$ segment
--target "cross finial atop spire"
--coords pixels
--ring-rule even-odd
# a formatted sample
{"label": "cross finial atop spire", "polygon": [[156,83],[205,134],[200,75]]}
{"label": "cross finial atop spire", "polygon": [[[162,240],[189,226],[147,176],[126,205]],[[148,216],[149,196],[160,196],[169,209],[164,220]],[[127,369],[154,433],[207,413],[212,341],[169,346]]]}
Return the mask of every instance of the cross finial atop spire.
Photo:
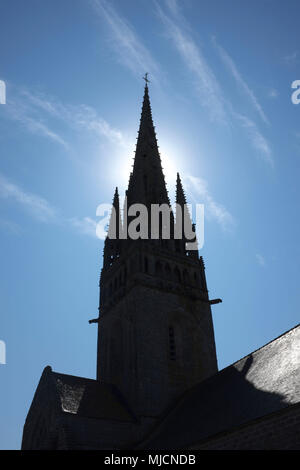
{"label": "cross finial atop spire", "polygon": [[148,73],[145,73],[145,76],[143,78],[145,81],[147,87],[149,85],[147,84],[151,81],[148,79]]}

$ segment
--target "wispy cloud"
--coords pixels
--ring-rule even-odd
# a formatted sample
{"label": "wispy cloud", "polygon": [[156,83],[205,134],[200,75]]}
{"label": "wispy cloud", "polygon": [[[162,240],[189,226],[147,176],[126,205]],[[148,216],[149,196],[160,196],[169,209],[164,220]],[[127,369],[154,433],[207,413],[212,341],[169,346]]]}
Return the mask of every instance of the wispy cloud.
{"label": "wispy cloud", "polygon": [[199,203],[204,203],[204,207],[205,213],[207,217],[217,221],[224,231],[232,231],[236,225],[236,221],[229,211],[221,204],[217,202],[209,191],[207,182],[201,178],[189,175],[185,176],[185,184],[189,191],[193,199]]}
{"label": "wispy cloud", "polygon": [[187,29],[185,20],[180,16],[178,7],[175,0],[169,1],[166,3],[170,10],[171,15],[167,14],[161,7],[161,4],[156,3],[157,14],[164,25],[168,35],[185,64],[191,72],[195,75],[196,79],[195,83],[202,105],[206,107],[212,120],[222,121],[224,123],[228,121],[224,107],[224,102],[219,84],[214,73],[208,64],[200,48],[195,42]]}
{"label": "wispy cloud", "polygon": [[[2,174],[0,174],[0,197],[4,199],[11,199],[38,221],[44,223],[48,223],[68,226],[85,235],[96,237],[96,221],[95,221],[89,217],[78,218],[80,217],[64,218],[57,209],[53,206],[44,198],[36,194],[24,191],[20,186],[12,182]],[[0,219],[0,227],[8,229],[12,232],[17,233],[18,231],[18,226],[14,222]]]}
{"label": "wispy cloud", "polygon": [[0,218],[0,229],[11,234],[18,235],[22,232],[22,230],[20,226],[14,222],[13,221],[2,218]]}
{"label": "wispy cloud", "polygon": [[79,232],[85,235],[90,235],[88,236],[96,237],[96,228],[97,222],[89,217],[85,217],[81,218],[72,218],[68,219],[69,223]]}
{"label": "wispy cloud", "polygon": [[72,128],[88,131],[101,138],[103,137],[115,144],[126,146],[125,138],[121,131],[111,126],[105,119],[100,116],[94,108],[83,104],[79,105],[75,105],[65,104],[55,98],[46,96],[40,93],[39,94],[35,94],[27,90],[23,90],[22,94],[32,106],[43,111],[47,114],[55,118],[64,122],[68,126]]}
{"label": "wispy cloud", "polygon": [[250,88],[238,69],[237,66],[229,54],[225,50],[222,46],[218,44],[215,37],[213,37],[212,40],[223,62],[232,75],[236,82],[239,88],[243,91],[250,101],[256,110],[263,121],[267,124],[269,124],[269,121],[266,116],[262,107],[254,93]]}
{"label": "wispy cloud", "polygon": [[260,254],[258,253],[255,255],[257,263],[262,267],[265,267],[266,266],[266,262],[264,257]]}
{"label": "wispy cloud", "polygon": [[57,213],[56,209],[49,204],[46,199],[29,192],[24,191],[17,185],[8,180],[5,176],[0,174],[0,197],[4,198],[8,198],[12,199],[30,212],[30,214],[40,221],[45,222],[54,222],[57,218]]}
{"label": "wispy cloud", "polygon": [[29,132],[46,138],[63,146],[65,150],[70,150],[71,144],[61,135],[68,129],[74,130],[83,133],[88,133],[95,138],[102,140],[103,138],[117,145],[128,148],[128,143],[123,133],[109,124],[93,107],[82,104],[78,105],[65,104],[56,98],[40,93],[36,93],[23,88],[22,90],[15,89],[15,100],[8,102],[2,114],[3,116],[18,122]]}
{"label": "wispy cloud", "polygon": [[137,34],[133,26],[115,10],[111,4],[104,0],[90,0],[93,7],[96,12],[106,23],[109,27],[112,35],[114,49],[119,61],[134,73],[134,75],[142,76],[145,72],[149,72],[153,80],[156,80],[160,74],[160,68],[158,64],[154,59],[148,48],[144,45],[142,40]]}
{"label": "wispy cloud", "polygon": [[31,109],[22,101],[19,100],[14,102],[8,102],[5,108],[6,116],[18,122],[31,133],[43,137],[45,137],[61,145],[66,149],[68,148],[68,144],[59,133],[55,132],[49,125],[47,125],[41,116],[37,116],[33,114]]}
{"label": "wispy cloud", "polygon": [[252,146],[258,151],[260,156],[262,157],[265,162],[269,164],[273,169],[274,165],[274,161],[272,155],[272,151],[269,143],[267,140],[259,130],[255,122],[246,116],[240,114],[233,111],[234,115],[241,126],[245,129],[249,139],[250,139]]}
{"label": "wispy cloud", "polygon": [[297,63],[299,59],[299,51],[295,51],[283,57],[283,61],[288,65],[291,65]]}
{"label": "wispy cloud", "polygon": [[[195,85],[196,85],[202,105],[206,107],[212,120],[218,121],[222,123],[231,124],[234,120],[244,129],[254,148],[270,166],[274,165],[271,148],[267,140],[263,135],[255,122],[246,116],[236,112],[232,104],[232,100],[225,97],[225,93],[215,75],[204,56],[199,46],[192,37],[191,29],[187,22],[180,12],[177,0],[166,0],[164,4],[167,8],[163,9],[161,4],[155,3],[158,16],[164,25],[169,36],[176,48],[182,59],[196,79]],[[226,51],[214,41],[215,45],[218,49],[221,56],[234,77],[236,81],[250,100],[260,117],[265,123],[269,122],[258,100],[243,78],[234,62]]]}
{"label": "wispy cloud", "polygon": [[95,109],[85,105],[82,105],[76,109],[73,109],[72,116],[69,112],[69,117],[72,118],[75,125],[84,129],[91,132],[100,137],[104,137],[108,140],[113,143],[125,147],[129,146],[126,139],[121,131],[111,126],[106,120],[99,116]]}
{"label": "wispy cloud", "polygon": [[178,5],[177,0],[165,0],[165,2],[167,6],[171,12],[174,16],[180,17],[180,9]]}

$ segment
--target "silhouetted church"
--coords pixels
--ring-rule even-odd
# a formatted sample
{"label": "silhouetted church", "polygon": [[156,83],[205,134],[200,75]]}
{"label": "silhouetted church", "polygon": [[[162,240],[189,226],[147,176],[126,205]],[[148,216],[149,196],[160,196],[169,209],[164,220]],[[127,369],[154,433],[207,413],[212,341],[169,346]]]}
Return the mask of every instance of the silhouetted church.
{"label": "silhouetted church", "polygon": [[[159,237],[155,239],[106,238],[100,284],[99,318],[93,321],[98,323],[98,353],[97,380],[89,379],[56,373],[48,366],[44,370],[31,405],[24,427],[22,449],[300,449],[300,398],[299,375],[300,351],[300,326],[295,328],[234,364],[218,372],[211,308],[211,304],[220,300],[209,300],[203,258],[198,256],[198,250],[186,250],[186,239],[163,239],[160,225]],[[146,84],[134,164],[126,194],[128,207],[136,203],[142,203],[149,208],[153,203],[170,205],[164,177],[152,117],[146,76]],[[122,216],[117,189],[112,203],[116,214],[116,227],[124,234],[124,217],[131,218],[125,210]],[[187,204],[181,182],[178,174],[176,193],[177,208]],[[179,217],[171,212],[171,235]]]}

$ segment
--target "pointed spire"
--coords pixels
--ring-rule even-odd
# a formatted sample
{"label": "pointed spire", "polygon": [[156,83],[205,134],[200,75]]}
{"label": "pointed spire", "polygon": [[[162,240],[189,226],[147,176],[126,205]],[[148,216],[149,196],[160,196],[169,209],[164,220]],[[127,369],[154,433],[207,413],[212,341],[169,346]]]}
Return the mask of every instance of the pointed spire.
{"label": "pointed spire", "polygon": [[107,236],[109,237],[107,238],[115,239],[119,238],[120,230],[122,227],[120,208],[118,189],[117,187],[116,187],[113,200],[112,209]]}
{"label": "pointed spire", "polygon": [[151,108],[148,87],[147,83],[145,86],[144,93],[143,103],[141,117],[137,143],[137,147],[142,147],[142,149],[148,149],[148,145],[154,145],[156,156],[159,157],[155,131],[153,121]]}
{"label": "pointed spire", "polygon": [[128,188],[128,205],[135,203],[142,203],[148,206],[152,203],[165,203],[170,204],[168,196],[158,148],[155,130],[153,123],[148,86],[148,80],[146,76],[146,82],[144,90],[144,96],[137,142],[133,167]]}
{"label": "pointed spire", "polygon": [[114,260],[120,256],[121,248],[121,244],[119,238],[119,236],[122,230],[122,223],[121,216],[119,198],[118,190],[117,186],[114,195],[113,201],[108,230],[104,245],[104,254],[103,252],[104,260],[104,268],[108,267],[112,264]]}
{"label": "pointed spire", "polygon": [[188,253],[188,255],[193,257],[198,258],[198,254],[197,250],[186,250],[186,242],[191,242],[196,240],[196,234],[194,240],[187,240],[185,236],[185,231],[187,233],[191,231],[195,233],[195,224],[192,223],[192,219],[189,211],[187,205],[186,198],[179,173],[177,173],[176,190],[176,228],[180,234],[180,230],[179,226],[181,226],[182,236],[182,240],[177,243],[179,251],[186,252]]}
{"label": "pointed spire", "polygon": [[179,173],[177,173],[176,188],[176,204],[180,204],[178,205],[183,206],[186,204],[186,199],[182,184],[181,179]]}

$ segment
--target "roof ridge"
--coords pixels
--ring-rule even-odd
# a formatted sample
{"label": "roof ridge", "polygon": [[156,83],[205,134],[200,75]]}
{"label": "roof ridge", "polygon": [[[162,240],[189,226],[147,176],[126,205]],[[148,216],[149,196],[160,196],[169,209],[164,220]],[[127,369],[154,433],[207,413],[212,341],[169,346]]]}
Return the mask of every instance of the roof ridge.
{"label": "roof ridge", "polygon": [[296,328],[300,327],[300,323],[298,323],[298,324],[286,331],[281,334],[273,339],[269,341],[260,347],[252,351],[241,358],[225,367],[218,372],[221,372],[234,365],[245,359],[249,356],[254,354],[275,341],[289,333],[293,330],[298,329]]}

